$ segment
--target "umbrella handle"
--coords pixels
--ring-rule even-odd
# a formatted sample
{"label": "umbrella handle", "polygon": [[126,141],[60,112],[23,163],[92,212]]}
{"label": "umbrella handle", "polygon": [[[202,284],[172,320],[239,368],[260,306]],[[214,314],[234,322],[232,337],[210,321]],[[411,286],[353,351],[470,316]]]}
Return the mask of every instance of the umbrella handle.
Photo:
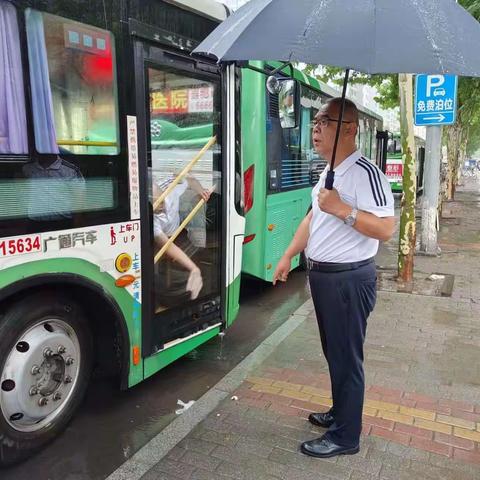
{"label": "umbrella handle", "polygon": [[325,189],[330,190],[334,189],[333,188],[335,174],[334,170],[329,170],[327,173],[327,175],[325,183]]}
{"label": "umbrella handle", "polygon": [[333,188],[335,173],[334,171],[336,155],[340,134],[341,127],[342,125],[345,107],[345,101],[350,69],[346,68],[345,75],[343,85],[341,109],[337,125],[336,134],[334,143],[333,152],[330,165],[330,169],[327,173],[327,176],[325,184],[325,188],[328,190],[332,190]]}

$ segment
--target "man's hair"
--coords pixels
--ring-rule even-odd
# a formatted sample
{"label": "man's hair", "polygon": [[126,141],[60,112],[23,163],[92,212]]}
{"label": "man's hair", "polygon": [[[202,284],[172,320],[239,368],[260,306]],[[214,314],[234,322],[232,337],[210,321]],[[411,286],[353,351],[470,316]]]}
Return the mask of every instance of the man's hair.
{"label": "man's hair", "polygon": [[[345,99],[344,120],[351,121],[355,122],[358,126],[359,122],[359,112],[357,107],[354,102],[348,99]],[[336,97],[327,101],[327,105],[332,105],[338,107],[338,111],[340,114],[342,103],[342,97]]]}

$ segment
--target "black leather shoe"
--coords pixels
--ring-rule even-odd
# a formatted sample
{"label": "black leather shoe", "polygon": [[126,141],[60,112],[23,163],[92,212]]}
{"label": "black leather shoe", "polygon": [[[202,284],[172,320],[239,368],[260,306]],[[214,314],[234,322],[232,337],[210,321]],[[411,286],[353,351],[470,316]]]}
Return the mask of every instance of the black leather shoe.
{"label": "black leather shoe", "polygon": [[326,458],[333,457],[339,455],[351,455],[355,454],[359,452],[359,446],[353,447],[345,447],[338,445],[328,439],[329,438],[322,437],[320,438],[305,442],[301,444],[301,451],[305,454],[313,457],[322,458]]}
{"label": "black leather shoe", "polygon": [[331,412],[327,412],[323,413],[311,413],[308,418],[309,422],[316,426],[318,426],[324,428],[328,428],[335,422],[334,417],[329,413]]}

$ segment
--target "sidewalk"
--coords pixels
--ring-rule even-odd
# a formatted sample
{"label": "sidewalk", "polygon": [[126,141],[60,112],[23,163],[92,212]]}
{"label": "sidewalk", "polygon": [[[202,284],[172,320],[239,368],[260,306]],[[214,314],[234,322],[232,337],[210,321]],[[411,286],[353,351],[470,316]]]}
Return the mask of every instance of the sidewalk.
{"label": "sidewalk", "polygon": [[[370,480],[374,479],[389,480],[473,480],[480,477],[480,187],[471,181],[456,195],[456,201],[446,205],[445,216],[454,217],[443,220],[439,239],[443,252],[438,258],[416,256],[415,271],[455,274],[453,297],[447,298],[379,292],[376,309],[369,322],[365,352],[365,364],[367,389],[361,450],[358,455],[321,460],[303,456],[298,449],[300,442],[320,436],[323,430],[312,426],[305,420],[311,411],[320,411],[331,405],[327,365],[321,353],[318,331],[310,300],[294,314],[296,325],[247,376],[238,388],[224,400],[182,440],[145,473],[143,480],[218,479],[267,480],[271,479],[300,480]],[[396,247],[393,241],[380,252],[378,262],[384,265],[395,265]],[[129,478],[138,478],[131,463]]]}

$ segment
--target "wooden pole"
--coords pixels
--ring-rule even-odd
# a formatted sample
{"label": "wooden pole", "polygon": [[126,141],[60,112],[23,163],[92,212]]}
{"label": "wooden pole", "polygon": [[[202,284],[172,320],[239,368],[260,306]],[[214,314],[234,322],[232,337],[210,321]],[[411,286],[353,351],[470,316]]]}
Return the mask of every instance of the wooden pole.
{"label": "wooden pole", "polygon": [[[194,208],[180,225],[174,233],[168,240],[154,257],[154,263],[156,264],[162,257],[171,245],[186,226],[193,218],[202,206],[206,203],[204,199],[201,199]],[[211,191],[213,192],[214,188]]]}
{"label": "wooden pole", "polygon": [[180,173],[168,187],[155,201],[153,205],[153,211],[157,210],[158,208],[168,195],[183,178],[184,176],[188,174],[193,167],[197,162],[204,154],[217,140],[216,136],[213,136],[207,143],[198,153],[191,161]]}

